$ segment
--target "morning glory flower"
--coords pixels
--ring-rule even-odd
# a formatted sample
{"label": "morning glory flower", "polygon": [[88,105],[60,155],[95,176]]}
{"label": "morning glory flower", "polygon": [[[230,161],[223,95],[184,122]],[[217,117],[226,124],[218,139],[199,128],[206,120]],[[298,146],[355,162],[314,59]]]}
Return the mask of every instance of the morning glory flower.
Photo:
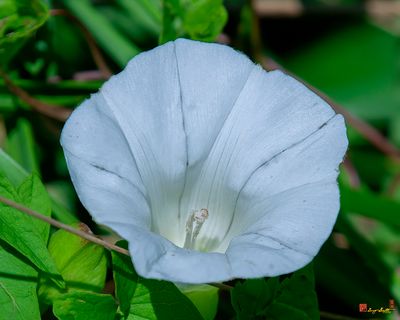
{"label": "morning glory flower", "polygon": [[281,275],[299,269],[311,261],[331,232],[339,210],[339,195],[337,183],[338,167],[348,146],[343,117],[335,114],[329,105],[299,82],[279,71],[267,72],[240,53],[227,46],[180,39],[139,55],[132,59],[124,70],[107,81],[99,91],[81,104],[73,113],[63,129],[61,141],[74,186],[82,203],[97,222],[109,227],[129,242],[129,248],[136,271],[144,277],[184,283],[201,283],[223,281],[235,278],[249,278]]}

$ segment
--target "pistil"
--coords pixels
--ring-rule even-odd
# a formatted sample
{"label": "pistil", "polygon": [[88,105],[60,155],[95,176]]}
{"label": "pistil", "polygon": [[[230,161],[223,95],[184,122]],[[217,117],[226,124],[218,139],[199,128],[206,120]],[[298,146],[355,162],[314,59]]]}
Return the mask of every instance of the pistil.
{"label": "pistil", "polygon": [[184,248],[190,249],[194,249],[195,242],[202,226],[209,215],[208,210],[203,208],[204,209],[194,211],[190,214],[186,223],[186,235],[185,239]]}

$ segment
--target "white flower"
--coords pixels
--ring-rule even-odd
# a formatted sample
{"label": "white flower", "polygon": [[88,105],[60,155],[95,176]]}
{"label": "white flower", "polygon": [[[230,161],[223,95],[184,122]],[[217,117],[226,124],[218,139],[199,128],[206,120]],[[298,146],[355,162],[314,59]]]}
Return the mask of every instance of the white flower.
{"label": "white flower", "polygon": [[226,46],[180,39],[163,45],[132,59],[124,71],[113,77],[95,94],[75,110],[62,131],[62,143],[73,182],[81,201],[97,222],[108,226],[129,241],[129,249],[137,272],[144,277],[187,283],[200,283],[286,274],[300,268],[311,261],[331,232],[339,210],[339,194],[336,180],[339,166],[347,147],[347,140],[342,116],[338,115],[320,98],[297,81],[279,71],[266,72],[243,55]]}

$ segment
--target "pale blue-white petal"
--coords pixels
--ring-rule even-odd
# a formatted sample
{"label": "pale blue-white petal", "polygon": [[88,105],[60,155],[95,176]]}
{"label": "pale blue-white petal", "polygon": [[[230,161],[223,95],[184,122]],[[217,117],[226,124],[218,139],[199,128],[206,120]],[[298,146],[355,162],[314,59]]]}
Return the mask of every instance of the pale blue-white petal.
{"label": "pale blue-white petal", "polygon": [[[268,73],[255,66],[244,56],[225,46],[179,40],[140,55],[131,61],[124,71],[107,82],[99,92],[75,111],[63,130],[62,141],[72,179],[82,202],[96,220],[109,226],[129,241],[135,267],[142,276],[188,283],[197,283],[228,280],[235,276],[247,276],[243,273],[248,266],[240,262],[240,248],[250,249],[253,240],[255,253],[264,247],[263,263],[268,259],[269,249],[264,239],[258,240],[257,234],[274,239],[264,230],[252,230],[254,217],[260,222],[267,216],[279,226],[273,230],[278,236],[284,223],[279,219],[290,211],[290,203],[296,203],[304,195],[288,193],[289,207],[277,206],[284,212],[280,215],[260,204],[271,195],[277,205],[280,194],[291,191],[290,182],[278,184],[276,191],[256,193],[265,186],[251,187],[258,185],[255,172],[280,155],[292,150],[325,127],[335,115],[327,104],[297,81],[277,71]],[[196,248],[207,251],[216,250],[221,253],[204,253],[182,249],[185,233],[185,223],[190,212],[207,207],[210,215],[200,232]],[[283,257],[282,264],[291,257],[298,263],[303,253],[288,241],[291,252],[277,257]],[[258,201],[240,221],[238,212],[250,204],[244,200],[253,193]],[[254,271],[248,273],[248,277],[269,272],[256,261]],[[331,165],[321,169],[321,177],[330,176]],[[308,212],[314,212],[325,193],[315,199],[315,204]],[[309,247],[319,247],[323,240],[319,237]],[[324,230],[333,228],[329,218]],[[227,255],[223,253],[232,238]],[[290,216],[292,220],[302,219],[301,216]],[[246,261],[255,256],[249,251]],[[241,221],[246,229],[236,227]],[[314,181],[304,179],[302,183],[306,184]],[[303,218],[308,219],[308,213],[304,213]],[[313,170],[305,165],[304,170]],[[338,151],[342,157],[343,148]]]}
{"label": "pale blue-white petal", "polygon": [[152,222],[152,230],[174,241],[178,231],[175,221],[179,210],[179,197],[183,190],[187,159],[186,144],[182,112],[181,99],[174,43],[169,43],[138,56],[131,60],[123,72],[111,78],[101,89],[100,93],[106,102],[106,107],[110,109],[125,136],[136,163],[138,171],[147,193],[151,208]]}
{"label": "pale blue-white petal", "polygon": [[196,182],[192,188],[192,192],[188,201],[188,209],[182,211],[189,211],[193,209],[207,208],[210,216],[204,225],[198,238],[198,249],[216,250],[220,242],[229,231],[232,222],[237,200],[241,190],[255,170],[286,150],[291,148],[310,135],[317,131],[335,116],[334,111],[324,101],[299,82],[279,71],[266,72],[260,68],[255,68],[249,77],[215,142]]}
{"label": "pale blue-white petal", "polygon": [[234,50],[229,46],[179,39],[174,42],[178,69],[185,129],[187,137],[188,157],[188,167],[193,167],[207,157],[215,140],[246,82],[251,72],[256,66],[243,54]]}
{"label": "pale blue-white petal", "polygon": [[71,116],[63,129],[61,142],[63,147],[71,177],[80,199],[94,217],[96,221],[100,222],[111,215],[117,221],[125,221],[150,228],[151,218],[147,198],[146,191],[136,167],[135,161],[122,131],[100,95],[94,95],[91,99],[84,102]]}
{"label": "pale blue-white petal", "polygon": [[104,222],[113,229],[118,231],[121,236],[129,240],[129,248],[136,271],[143,277],[157,279],[164,279],[170,281],[182,283],[195,284],[224,281],[233,278],[231,268],[226,255],[219,253],[207,253],[184,249],[176,246],[166,239],[143,228],[124,223],[117,223],[113,221]]}
{"label": "pale blue-white petal", "polygon": [[[245,231],[247,227],[259,223],[261,219],[268,216],[268,211],[264,206],[273,203],[273,196],[288,190],[321,182],[335,182],[338,174],[338,167],[342,160],[348,144],[344,122],[342,116],[337,115],[324,126],[290,148],[282,152],[254,170],[239,194],[230,228],[224,240],[220,244],[218,251],[225,251],[231,239]],[[329,219],[329,213],[336,217],[337,211],[329,212],[321,209],[321,213]],[[298,210],[294,210],[299,221],[307,221]],[[316,195],[320,194],[316,189]],[[322,238],[326,238],[325,233]],[[335,201],[339,201],[338,197]]]}
{"label": "pale blue-white petal", "polygon": [[226,254],[229,259],[234,277],[243,278],[253,278],[286,274],[294,271],[304,266],[312,260],[332,230],[339,208],[339,194],[336,182],[321,182],[302,186],[282,192],[278,195],[265,199],[262,209],[265,215],[260,219],[236,237],[231,240]]}
{"label": "pale blue-white petal", "polygon": [[[225,46],[182,40],[178,40],[140,55],[133,59],[122,73],[111,78],[100,91],[82,104],[73,114],[66,124],[62,134],[62,142],[73,182],[82,202],[97,222],[111,226],[132,225],[161,235],[176,243],[185,233],[177,219],[184,186],[190,186],[191,177],[206,157],[217,135],[254,66],[245,56]],[[137,247],[136,251],[146,253],[134,258],[135,265],[149,265],[146,256],[148,246],[146,241],[135,242],[135,231],[125,237]],[[182,280],[193,278],[182,273]],[[139,267],[143,275],[150,273]],[[122,235],[122,231],[115,226],[115,231]],[[198,272],[188,269],[188,275]],[[156,249],[151,254],[159,254]],[[195,283],[200,281],[194,276]],[[156,236],[149,232],[149,237]]]}
{"label": "pale blue-white petal", "polygon": [[[338,166],[342,159],[347,147],[347,140],[342,116],[336,116],[323,127],[293,147],[283,152],[256,170],[249,179],[239,195],[230,231],[218,250],[224,251],[229,246],[227,252],[235,277],[241,277],[245,274],[250,277],[272,276],[291,272],[304,266],[315,256],[331,232],[339,210],[339,193],[336,181],[338,173]],[[246,247],[246,254],[242,255]]]}

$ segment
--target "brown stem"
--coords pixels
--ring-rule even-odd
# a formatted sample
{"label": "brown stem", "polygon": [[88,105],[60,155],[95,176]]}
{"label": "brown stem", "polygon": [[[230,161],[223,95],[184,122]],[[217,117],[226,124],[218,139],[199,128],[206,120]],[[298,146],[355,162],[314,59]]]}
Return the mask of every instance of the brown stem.
{"label": "brown stem", "polygon": [[351,126],[368,140],[373,145],[379,150],[389,156],[393,160],[400,163],[400,150],[398,149],[392,144],[376,129],[374,127],[355,116],[343,107],[335,102],[325,94],[290,72],[285,69],[272,59],[264,57],[261,61],[263,67],[268,70],[272,70],[279,69],[290,75],[298,80],[308,87],[311,90],[321,97],[338,113],[342,114],[346,120]]}
{"label": "brown stem", "polygon": [[13,201],[2,196],[0,196],[0,202],[1,202],[20,211],[33,217],[41,220],[53,226],[71,233],[76,235],[89,241],[95,243],[104,247],[110,250],[113,250],[117,252],[121,253],[125,255],[129,255],[129,251],[125,249],[105,241],[96,236],[92,235],[88,233],[70,226],[66,224],[60,222],[50,217],[44,215]]}
{"label": "brown stem", "polygon": [[76,17],[66,10],[62,9],[51,9],[50,12],[52,16],[63,16],[69,19],[75,23],[81,31],[86,40],[92,55],[94,61],[101,73],[104,79],[108,79],[112,74],[112,73],[105,60],[92,35],[89,31]]}
{"label": "brown stem", "polygon": [[48,104],[37,99],[33,97],[27,92],[13,83],[7,74],[0,68],[0,75],[4,80],[6,86],[7,86],[8,90],[30,106],[36,111],[51,118],[64,122],[68,118],[72,111],[69,109],[58,105],[52,104]]}
{"label": "brown stem", "polygon": [[[0,202],[18,210],[35,218],[43,221],[57,228],[62,229],[73,234],[111,250],[118,252],[125,255],[130,256],[129,251],[125,249],[105,241],[97,236],[88,233],[78,229],[76,229],[66,224],[60,222],[50,217],[44,215],[20,204],[2,196],[0,196]],[[228,285],[221,283],[209,283],[209,285],[219,288],[219,289],[228,291],[232,289],[232,287]]]}
{"label": "brown stem", "polygon": [[349,157],[346,157],[343,162],[343,167],[344,169],[347,173],[349,177],[349,182],[351,187],[355,189],[358,189],[360,186],[361,185],[359,176],[357,171]]}
{"label": "brown stem", "polygon": [[225,291],[231,291],[229,290],[233,289],[233,287],[229,285],[222,283],[207,283],[210,285],[218,288]]}

